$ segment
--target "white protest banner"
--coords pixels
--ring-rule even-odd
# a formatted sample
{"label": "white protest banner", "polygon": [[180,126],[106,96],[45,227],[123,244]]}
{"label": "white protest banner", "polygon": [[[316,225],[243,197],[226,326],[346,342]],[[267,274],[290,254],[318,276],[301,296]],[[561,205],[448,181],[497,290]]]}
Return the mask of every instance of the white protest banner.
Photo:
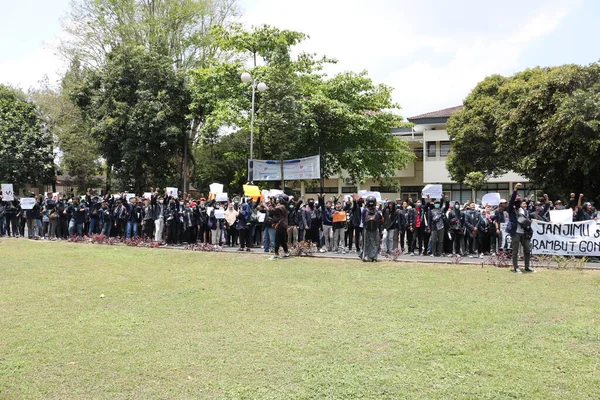
{"label": "white protest banner", "polygon": [[[309,157],[283,161],[284,171],[284,180],[303,180],[320,179],[320,155]],[[253,160],[253,181],[274,181],[281,180],[281,161],[275,160]]]}
{"label": "white protest banner", "polygon": [[216,202],[228,202],[228,194],[226,193],[220,193],[216,195]]}
{"label": "white protest banner", "polygon": [[152,193],[150,192],[144,192],[143,197],[145,199],[150,200],[152,196]]}
{"label": "white protest banner", "polygon": [[443,193],[442,185],[438,184],[427,184],[423,189],[421,194],[423,198],[425,198],[429,195],[430,198],[435,199],[441,199],[442,197],[442,191]]}
{"label": "white protest banner", "polygon": [[489,193],[485,195],[484,195],[481,201],[482,206],[483,205],[498,206],[500,203],[501,198],[499,193]]}
{"label": "white protest banner", "polygon": [[269,190],[265,189],[264,188],[261,192],[261,193],[264,198],[265,199],[269,199],[271,196],[271,192]]}
{"label": "white protest banner", "polygon": [[258,222],[264,222],[266,217],[266,213],[262,212],[257,212],[257,218]]}
{"label": "white protest banner", "polygon": [[126,201],[129,202],[130,199],[136,196],[135,195],[134,193],[126,193],[125,196]]}
{"label": "white protest banner", "polygon": [[380,192],[376,192],[372,191],[361,190],[358,194],[364,201],[367,197],[372,196],[376,198],[377,202],[381,202],[382,201],[381,194]]}
{"label": "white protest banner", "polygon": [[276,197],[281,195],[284,194],[283,190],[276,189],[272,189],[271,191],[270,189],[270,194],[272,197]]}
{"label": "white protest banner", "polygon": [[209,216],[210,216],[211,213],[214,209],[214,207],[207,207],[206,209],[208,217]]}
{"label": "white protest banner", "polygon": [[33,208],[36,203],[36,199],[34,198],[21,198],[20,205],[21,203],[21,208],[24,210],[29,210]]}
{"label": "white protest banner", "polygon": [[167,195],[176,198],[178,198],[178,189],[175,187],[167,187],[166,190]]}
{"label": "white protest banner", "polygon": [[512,244],[511,237],[507,230],[507,223],[500,223],[500,230],[502,233],[502,246],[500,246],[504,249],[511,249]]}
{"label": "white protest banner", "polygon": [[223,209],[216,209],[215,212],[215,218],[220,219],[224,219],[225,217],[225,213]]}
{"label": "white protest banner", "polygon": [[1,184],[2,193],[2,197],[3,201],[13,201],[14,199],[14,195],[13,184]]}
{"label": "white protest banner", "polygon": [[566,210],[553,210],[549,211],[550,217],[550,222],[555,223],[569,223],[573,222],[573,210],[569,209],[564,209]]}
{"label": "white protest banner", "polygon": [[210,191],[211,193],[218,194],[223,193],[224,185],[222,184],[216,183],[214,183],[209,185]]}
{"label": "white protest banner", "polygon": [[600,256],[600,222],[594,220],[578,222],[564,223],[550,223],[534,220],[531,226],[533,230],[533,235],[531,241],[531,249],[533,254],[561,255],[566,256]]}

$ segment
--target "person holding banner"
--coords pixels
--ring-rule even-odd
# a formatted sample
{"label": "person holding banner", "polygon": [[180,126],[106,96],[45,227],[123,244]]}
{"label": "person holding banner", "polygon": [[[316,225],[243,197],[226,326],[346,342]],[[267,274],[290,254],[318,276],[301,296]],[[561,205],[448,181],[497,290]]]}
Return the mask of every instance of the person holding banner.
{"label": "person holding banner", "polygon": [[512,244],[512,262],[514,272],[518,274],[522,273],[518,265],[518,258],[519,250],[522,246],[524,256],[525,272],[536,272],[530,266],[531,253],[530,242],[532,235],[531,222],[527,208],[527,201],[522,201],[519,206],[517,198],[518,190],[522,185],[517,182],[508,204],[508,210],[509,218],[508,231],[511,236]]}

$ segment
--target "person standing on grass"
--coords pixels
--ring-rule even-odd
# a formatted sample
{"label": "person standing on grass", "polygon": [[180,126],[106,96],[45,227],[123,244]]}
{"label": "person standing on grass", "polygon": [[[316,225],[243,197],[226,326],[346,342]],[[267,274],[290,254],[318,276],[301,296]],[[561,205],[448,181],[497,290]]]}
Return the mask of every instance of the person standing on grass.
{"label": "person standing on grass", "polygon": [[343,237],[347,220],[346,212],[342,208],[342,204],[338,201],[335,206],[335,209],[332,216],[333,226],[333,250],[338,253],[342,254],[346,254],[343,244]]}
{"label": "person standing on grass", "polygon": [[434,207],[428,210],[427,221],[427,229],[431,235],[432,241],[432,245],[431,256],[436,257],[441,257],[443,253],[445,227],[447,204],[444,206],[444,199],[443,195],[441,199],[434,202]]}
{"label": "person standing on grass", "polygon": [[319,233],[320,223],[320,213],[317,207],[313,198],[309,198],[306,206],[302,212],[302,222],[304,226],[305,230],[305,239],[310,242],[316,244],[318,250],[322,249],[321,248]]}
{"label": "person standing on grass", "polygon": [[[275,231],[275,238],[274,255],[269,259],[273,260],[279,258],[289,257],[287,242],[288,214],[287,205],[288,207],[289,198],[286,194],[282,194],[277,201],[278,204],[274,207],[271,206],[268,210],[268,212],[271,217],[274,231]],[[283,248],[284,255],[280,257],[279,252],[280,248]]]}
{"label": "person standing on grass", "polygon": [[242,201],[241,208],[238,214],[236,223],[236,227],[238,231],[239,243],[239,247],[238,251],[244,251],[251,252],[248,243],[249,238],[248,236],[250,229],[251,206],[243,200]]}
{"label": "person standing on grass", "polygon": [[366,262],[374,262],[378,261],[378,257],[380,245],[381,231],[382,226],[381,223],[382,217],[377,208],[376,200],[374,196],[368,196],[366,200],[365,207],[362,212],[363,230],[363,243],[359,258]]}
{"label": "person standing on grass", "polygon": [[517,183],[512,194],[508,204],[508,212],[509,216],[508,231],[511,236],[512,242],[512,261],[514,273],[522,273],[518,265],[518,254],[521,246],[523,249],[525,268],[525,272],[536,272],[530,266],[531,251],[530,248],[530,242],[532,234],[531,222],[527,208],[527,201],[522,201],[519,206],[517,201],[518,189],[522,187],[521,183]]}

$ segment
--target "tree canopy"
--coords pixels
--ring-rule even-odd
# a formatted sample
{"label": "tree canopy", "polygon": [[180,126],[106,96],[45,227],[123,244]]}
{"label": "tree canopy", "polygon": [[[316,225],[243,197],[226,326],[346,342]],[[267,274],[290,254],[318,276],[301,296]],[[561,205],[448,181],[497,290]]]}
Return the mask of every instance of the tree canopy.
{"label": "tree canopy", "polygon": [[4,183],[13,183],[17,188],[27,183],[51,183],[54,178],[54,166],[53,141],[51,136],[40,118],[36,105],[27,101],[22,93],[0,84],[0,181]]}
{"label": "tree canopy", "polygon": [[539,187],[557,195],[575,192],[594,194],[600,193],[600,65],[595,63],[588,66],[568,65],[549,68],[539,68],[529,69],[509,77],[494,75],[487,78],[478,84],[464,101],[464,109],[454,114],[448,121],[448,133],[454,140],[454,146],[448,160],[448,169],[453,179],[463,183],[469,172],[480,171],[487,177],[497,176],[511,170],[524,176]]}

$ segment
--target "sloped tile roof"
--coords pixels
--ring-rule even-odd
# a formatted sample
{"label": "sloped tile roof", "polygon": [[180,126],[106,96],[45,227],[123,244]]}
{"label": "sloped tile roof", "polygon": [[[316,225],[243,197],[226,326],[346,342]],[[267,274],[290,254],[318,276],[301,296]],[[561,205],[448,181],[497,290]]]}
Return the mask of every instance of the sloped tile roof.
{"label": "sloped tile roof", "polygon": [[454,113],[463,109],[463,105],[448,108],[427,113],[407,118],[409,121],[428,118],[448,118]]}

